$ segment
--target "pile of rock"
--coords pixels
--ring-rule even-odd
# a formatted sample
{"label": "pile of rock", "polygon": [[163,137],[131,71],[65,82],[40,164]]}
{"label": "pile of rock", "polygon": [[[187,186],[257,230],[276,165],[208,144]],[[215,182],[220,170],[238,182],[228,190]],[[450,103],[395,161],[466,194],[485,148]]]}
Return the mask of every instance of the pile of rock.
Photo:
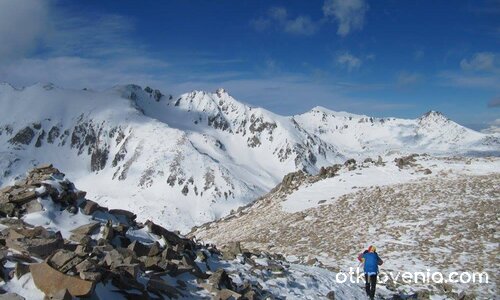
{"label": "pile of rock", "polygon": [[[260,299],[268,296],[261,286],[247,282],[237,285],[231,279],[228,272],[212,261],[219,261],[222,255],[215,246],[199,244],[193,240],[182,237],[150,221],[143,224],[136,222],[136,215],[126,210],[110,209],[100,206],[95,202],[84,198],[86,193],[77,190],[71,182],[63,180],[64,175],[50,165],[45,165],[32,170],[24,180],[11,187],[4,188],[0,193],[3,206],[12,205],[12,209],[3,213],[0,222],[5,228],[0,233],[1,254],[18,252],[22,254],[3,255],[4,259],[0,265],[0,274],[10,274],[20,276],[30,272],[36,287],[52,299],[67,299],[92,296],[97,284],[112,285],[125,297],[138,299],[190,297],[189,284],[183,275],[187,274],[198,283],[197,289],[203,289],[217,299]],[[28,209],[37,203],[40,211],[44,209],[42,202],[48,200],[58,203],[56,207],[74,214],[92,215],[94,220],[71,231],[71,235],[65,239],[60,232],[54,232],[42,226],[33,226],[19,219],[24,215],[36,211]],[[158,239],[149,241],[140,240],[129,234],[129,230],[138,231],[144,230]],[[13,271],[4,267],[5,261],[17,261],[16,267]],[[241,248],[233,251],[233,255],[224,257],[231,260],[241,253]],[[164,278],[176,278],[176,284]],[[249,255],[245,263],[251,263],[252,259]],[[11,280],[7,275],[4,280]]]}
{"label": "pile of rock", "polygon": [[411,154],[411,155],[395,158],[394,160],[397,166],[401,169],[402,169],[407,166],[413,167],[415,166],[416,158],[417,156],[418,158],[419,154]]}

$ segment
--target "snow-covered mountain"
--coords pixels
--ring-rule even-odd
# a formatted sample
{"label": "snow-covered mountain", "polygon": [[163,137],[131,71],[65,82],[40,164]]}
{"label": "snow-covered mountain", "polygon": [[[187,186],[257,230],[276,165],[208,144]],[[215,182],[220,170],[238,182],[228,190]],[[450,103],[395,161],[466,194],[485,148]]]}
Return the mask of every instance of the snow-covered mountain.
{"label": "snow-covered mountain", "polygon": [[437,154],[462,153],[498,153],[500,146],[499,138],[470,130],[459,125],[436,112],[431,112],[415,120],[388,118],[383,119],[332,111],[322,108],[315,108],[305,114],[293,116],[281,116],[261,108],[252,107],[236,100],[221,88],[214,93],[195,91],[175,97],[147,87],[143,89],[137,85],[118,86],[106,91],[60,89],[51,84],[38,84],[19,90],[7,84],[0,84],[0,185],[12,183],[29,168],[40,163],[49,162],[62,169],[82,188],[92,192],[90,196],[104,205],[132,210],[142,219],[153,218],[166,227],[188,231],[192,226],[222,217],[232,210],[253,200],[271,189],[289,172],[300,170],[316,174],[321,167],[344,161],[348,158],[358,158],[397,152],[425,152]]}

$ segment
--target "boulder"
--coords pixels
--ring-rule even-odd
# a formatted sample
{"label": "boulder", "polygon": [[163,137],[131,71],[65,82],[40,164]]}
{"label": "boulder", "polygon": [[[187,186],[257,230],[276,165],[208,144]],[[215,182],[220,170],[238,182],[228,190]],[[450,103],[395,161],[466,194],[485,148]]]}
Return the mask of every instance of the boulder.
{"label": "boulder", "polygon": [[224,248],[222,252],[223,254],[223,259],[227,260],[231,260],[236,258],[238,254],[242,254],[241,245],[239,241],[235,241],[237,242],[231,242]]}
{"label": "boulder", "polygon": [[239,294],[231,290],[227,289],[223,289],[221,290],[216,292],[216,294],[214,298],[212,299],[221,300],[236,300],[241,298],[241,294]]}
{"label": "boulder", "polygon": [[84,200],[80,206],[81,209],[83,214],[87,215],[91,215],[92,214],[100,208],[99,204],[91,200],[86,200],[88,199]]}
{"label": "boulder", "polygon": [[149,232],[153,233],[154,234],[165,238],[165,240],[171,245],[185,244],[184,245],[190,244],[190,240],[184,239],[180,237],[176,234],[156,224],[149,220],[144,224],[148,227]]}
{"label": "boulder", "polygon": [[106,265],[112,268],[114,268],[124,263],[124,258],[120,252],[119,252],[115,249],[112,250],[106,253],[106,255],[104,258]]}
{"label": "boulder", "polygon": [[93,292],[94,286],[94,282],[81,279],[77,277],[66,275],[54,269],[46,263],[30,264],[30,270],[36,287],[47,295],[54,295],[66,288],[73,297],[84,297],[89,295]]}
{"label": "boulder", "polygon": [[232,290],[233,288],[233,283],[231,279],[228,275],[226,271],[223,269],[219,269],[211,275],[208,279],[208,281],[209,285],[215,288],[220,290],[221,289],[227,288]]}
{"label": "boulder", "polygon": [[335,292],[333,291],[331,291],[327,293],[326,298],[330,300],[335,300]]}
{"label": "boulder", "polygon": [[150,250],[151,249],[147,246],[138,241],[133,241],[127,248],[134,252],[137,257],[143,256],[147,256],[149,254]]}
{"label": "boulder", "polygon": [[43,206],[41,204],[37,199],[34,199],[29,202],[23,205],[23,206],[26,211],[26,213],[31,213],[38,212],[43,210]]}
{"label": "boulder", "polygon": [[0,203],[0,216],[7,217],[5,216],[12,217],[15,215],[16,207],[13,203],[8,203],[2,202],[4,203]]}
{"label": "boulder", "polygon": [[3,294],[0,294],[0,300],[25,300],[25,298],[15,293],[7,293]]}
{"label": "boulder", "polygon": [[54,268],[58,270],[63,273],[66,273],[81,263],[84,259],[76,254],[74,251],[62,250],[58,250],[60,251],[55,252],[52,256],[47,259],[47,263]]}
{"label": "boulder", "polygon": [[182,294],[177,289],[161,279],[152,278],[148,281],[147,286],[147,290],[153,293],[166,295],[168,298],[173,299],[177,298]]}
{"label": "boulder", "polygon": [[160,254],[161,252],[161,248],[158,242],[155,242],[151,247],[148,253],[148,256],[156,256]]}
{"label": "boulder", "polygon": [[100,229],[101,225],[97,222],[93,222],[93,223],[86,224],[72,230],[70,231],[73,233],[79,235],[91,235],[97,233]]}
{"label": "boulder", "polygon": [[16,195],[12,195],[12,197],[10,197],[9,202],[19,205],[25,204],[26,203],[38,197],[36,192],[34,191],[25,191]]}
{"label": "boulder", "polygon": [[102,238],[108,241],[111,241],[115,235],[114,232],[114,228],[113,230],[112,223],[109,221],[108,221],[105,226],[102,233]]}
{"label": "boulder", "polygon": [[24,264],[19,262],[17,262],[14,269],[14,274],[16,278],[17,279],[18,279],[24,275],[28,273],[29,273],[29,265]]}
{"label": "boulder", "polygon": [[87,281],[98,282],[102,279],[102,275],[100,272],[96,272],[84,271],[85,272],[80,272],[79,275],[81,279]]}
{"label": "boulder", "polygon": [[47,298],[51,300],[72,300],[72,296],[71,295],[67,289],[64,289],[57,292],[53,295],[48,296]]}
{"label": "boulder", "polygon": [[137,217],[137,215],[129,211],[121,209],[110,209],[108,212],[113,215],[120,219],[120,215],[121,216],[126,218],[126,223],[130,223],[136,219]]}
{"label": "boulder", "polygon": [[34,256],[44,259],[58,249],[60,249],[65,245],[61,235],[47,232],[43,227],[37,227],[33,229],[28,229],[24,228],[20,229],[10,229],[6,241],[6,246],[19,251],[29,253]]}

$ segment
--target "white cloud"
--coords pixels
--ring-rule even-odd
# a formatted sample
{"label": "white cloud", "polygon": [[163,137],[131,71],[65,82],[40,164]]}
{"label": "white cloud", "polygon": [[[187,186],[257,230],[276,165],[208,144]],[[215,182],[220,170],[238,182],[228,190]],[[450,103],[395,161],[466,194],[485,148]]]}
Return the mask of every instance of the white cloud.
{"label": "white cloud", "polygon": [[362,63],[361,59],[360,59],[353,55],[348,52],[344,52],[346,53],[337,54],[336,58],[335,59],[336,63],[341,66],[346,68],[349,72],[356,69],[358,70]]}
{"label": "white cloud", "polygon": [[290,34],[297,35],[303,35],[307,36],[316,33],[320,26],[320,23],[312,20],[309,16],[303,16],[301,15],[294,18],[290,17],[285,7],[271,7],[268,11],[266,16],[255,19],[251,21],[251,25],[257,30],[262,31],[269,29],[273,27]]}
{"label": "white cloud", "polygon": [[442,72],[438,73],[438,77],[442,80],[440,83],[441,85],[457,87],[464,88],[485,88],[495,90],[500,90],[500,76],[497,74],[464,74],[463,72],[447,71]]}
{"label": "white cloud", "polygon": [[500,134],[500,119],[496,119],[491,123],[490,122],[489,127],[482,130],[481,131],[482,133],[491,134]]}
{"label": "white cloud", "polygon": [[471,71],[494,71],[500,68],[499,64],[500,56],[497,54],[489,52],[481,52],[475,54],[469,59],[462,59],[460,63],[460,67],[464,70]]}
{"label": "white cloud", "polygon": [[401,72],[397,75],[397,84],[400,86],[407,86],[415,84],[421,79],[421,75],[417,73],[415,73],[403,72],[405,71]]}
{"label": "white cloud", "polygon": [[[84,87],[105,88],[122,83],[161,84],[160,70],[170,67],[168,63],[150,56],[146,53],[145,49],[130,38],[130,34],[134,29],[133,23],[125,17],[113,15],[88,14],[84,17],[72,14],[53,5],[54,1],[44,0],[0,0],[0,81],[5,81],[17,86],[24,86],[39,82],[51,82],[64,87],[80,88]],[[37,54],[41,48],[43,55]]]}
{"label": "white cloud", "polygon": [[307,16],[300,16],[295,19],[288,20],[284,25],[284,30],[289,33],[301,35],[310,35],[314,34],[317,30],[318,29],[318,25]]}
{"label": "white cloud", "polygon": [[47,1],[39,0],[0,0],[0,63],[16,58],[21,57],[37,48],[40,42],[49,28],[49,9]]}
{"label": "white cloud", "polygon": [[338,24],[338,28],[337,33],[341,36],[345,36],[353,31],[362,29],[364,24],[365,15],[369,8],[369,5],[363,0],[325,0],[323,7],[323,12],[326,17],[333,17]]}

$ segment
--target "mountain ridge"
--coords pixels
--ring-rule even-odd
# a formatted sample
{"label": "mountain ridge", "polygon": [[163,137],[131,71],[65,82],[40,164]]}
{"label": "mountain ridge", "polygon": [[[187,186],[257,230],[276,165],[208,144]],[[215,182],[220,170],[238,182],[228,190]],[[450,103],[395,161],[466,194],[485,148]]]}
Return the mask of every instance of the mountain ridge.
{"label": "mountain ridge", "polygon": [[391,153],[428,152],[438,154],[498,152],[500,139],[493,135],[486,135],[465,128],[451,121],[437,124],[427,117],[424,127],[417,119],[375,118],[366,116],[315,109],[300,115],[284,116],[239,102],[223,89],[212,92],[194,91],[177,97],[148,87],[143,88],[137,85],[122,85],[103,91],[62,89],[52,84],[40,83],[20,90],[4,83],[0,89],[0,128],[1,186],[13,182],[27,169],[41,163],[50,162],[67,171],[77,183],[106,205],[132,209],[141,217],[158,219],[162,225],[187,231],[193,226],[220,218],[240,206],[248,203],[272,189],[288,173],[300,170],[313,174],[318,173],[321,168],[353,158],[358,159]]}

